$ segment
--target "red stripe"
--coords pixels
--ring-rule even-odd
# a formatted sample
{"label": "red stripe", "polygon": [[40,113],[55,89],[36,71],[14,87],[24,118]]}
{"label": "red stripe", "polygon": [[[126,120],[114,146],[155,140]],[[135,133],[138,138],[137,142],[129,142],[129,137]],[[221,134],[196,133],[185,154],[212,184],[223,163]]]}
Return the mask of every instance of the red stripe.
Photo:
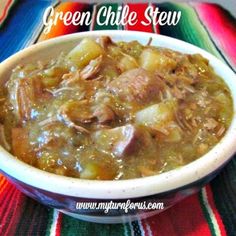
{"label": "red stripe", "polygon": [[6,178],[2,175],[0,173],[0,196],[2,192],[3,192],[5,188],[9,183]]}
{"label": "red stripe", "polygon": [[5,181],[0,184],[0,195],[4,192],[6,187],[8,187],[9,183],[6,179]]}
{"label": "red stripe", "polygon": [[201,207],[199,203],[198,195],[195,194],[180,202],[173,207],[161,213],[146,220],[150,226],[152,231],[153,235],[168,235],[175,236],[179,235],[198,236],[211,236],[211,232],[203,214]]}
{"label": "red stripe", "polygon": [[[44,31],[40,37],[40,41],[56,37],[63,35],[74,33],[80,30],[78,30],[81,26],[78,25],[78,26],[72,24],[68,25],[65,25],[63,21],[64,20],[58,19],[56,23],[56,25],[53,25],[49,33],[45,34]],[[56,12],[63,12],[63,14],[67,12],[71,12],[73,14],[76,12],[80,12],[82,13],[88,5],[89,4],[84,4],[73,2],[62,2],[64,3],[60,3],[56,8],[55,6],[55,11],[54,16]],[[54,20],[55,16],[54,19],[52,16],[52,20]]]}
{"label": "red stripe", "polygon": [[153,32],[153,28],[152,24],[146,26],[141,23],[142,21],[146,21],[145,15],[145,11],[149,4],[145,3],[141,3],[135,4],[129,3],[131,4],[126,4],[129,8],[129,13],[127,17],[128,19],[132,11],[137,13],[137,23],[133,25],[129,24],[128,23],[125,27],[125,30],[137,31],[152,32]]}
{"label": "red stripe", "polygon": [[0,195],[0,202],[4,201],[6,196],[8,196],[10,191],[15,188],[12,186],[14,185],[11,185],[7,180],[6,182],[4,181],[2,185],[1,183],[1,189],[2,191]]}
{"label": "red stripe", "polygon": [[4,8],[2,16],[0,16],[0,24],[1,24],[7,15],[8,12],[13,2],[13,0],[9,0],[6,4],[5,8]]}
{"label": "red stripe", "polygon": [[149,235],[148,228],[147,230],[147,225],[145,221],[146,220],[141,220],[140,222],[142,226],[144,231],[144,235]]}
{"label": "red stripe", "polygon": [[[23,209],[23,203],[25,199],[25,196],[16,189],[15,190],[14,194],[12,197],[11,202],[13,203],[9,203],[9,207],[11,211],[11,214],[5,214],[8,216],[8,220],[9,224],[5,232],[5,235],[13,235],[16,233],[16,229],[18,225],[21,220],[21,217]],[[9,218],[10,216],[10,220]]]}
{"label": "red stripe", "polygon": [[13,208],[12,203],[13,199],[12,197],[15,190],[15,188],[11,187],[10,189],[9,187],[7,193],[2,194],[1,199],[1,206],[0,210],[1,220],[1,226],[3,227],[0,227],[0,235],[5,235],[4,232],[6,229],[7,231],[6,224],[7,222],[11,220],[14,220],[14,217],[11,218],[10,214],[10,210],[11,212]]}
{"label": "red stripe", "polygon": [[62,213],[59,212],[58,215],[56,226],[56,231],[55,236],[60,236],[61,234],[62,219],[63,216]]}
{"label": "red stripe", "polygon": [[205,25],[213,39],[216,43],[219,48],[224,52],[234,66],[236,66],[236,49],[235,45],[236,39],[236,25],[234,21],[229,17],[229,13],[227,13],[219,6],[215,4],[195,3],[194,5],[204,25]]}
{"label": "red stripe", "polygon": [[217,221],[217,223],[220,229],[221,235],[222,236],[226,236],[227,234],[225,228],[225,227],[222,220],[220,215],[215,205],[212,191],[210,185],[207,185],[206,187],[206,191],[209,204],[212,210]]}

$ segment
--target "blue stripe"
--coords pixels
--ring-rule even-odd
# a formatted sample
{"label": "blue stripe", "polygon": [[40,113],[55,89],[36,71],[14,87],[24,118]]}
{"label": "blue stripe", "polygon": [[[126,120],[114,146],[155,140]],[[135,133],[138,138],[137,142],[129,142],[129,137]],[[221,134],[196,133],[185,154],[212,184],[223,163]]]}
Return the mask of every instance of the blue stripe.
{"label": "blue stripe", "polygon": [[30,0],[21,0],[14,5],[10,12],[8,18],[4,24],[0,29],[0,62],[13,54],[23,48],[29,45],[34,36],[31,32],[38,33],[42,24],[43,15],[45,9],[53,3],[53,0],[36,1]]}

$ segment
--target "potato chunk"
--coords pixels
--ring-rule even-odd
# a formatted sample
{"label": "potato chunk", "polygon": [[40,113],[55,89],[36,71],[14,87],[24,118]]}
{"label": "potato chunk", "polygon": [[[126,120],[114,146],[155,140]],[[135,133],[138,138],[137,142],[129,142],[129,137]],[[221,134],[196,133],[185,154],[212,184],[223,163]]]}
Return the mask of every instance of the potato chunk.
{"label": "potato chunk", "polygon": [[165,101],[158,104],[155,104],[144,109],[136,113],[136,115],[135,119],[137,123],[149,127],[153,129],[157,129],[158,130],[163,128],[167,125],[172,121],[174,120],[174,113],[176,105],[176,101]]}
{"label": "potato chunk", "polygon": [[143,51],[140,56],[140,63],[141,67],[147,70],[152,72],[156,70],[164,69],[166,71],[170,71],[174,69],[177,65],[177,62],[171,58],[162,53],[157,51],[158,50],[153,50],[149,48],[144,50]]}
{"label": "potato chunk", "polygon": [[101,46],[93,40],[88,38],[85,38],[73,49],[68,53],[67,58],[75,64],[78,68],[82,68],[86,66],[92,60],[98,57],[103,54],[103,50]]}
{"label": "potato chunk", "polygon": [[124,54],[122,58],[120,60],[118,64],[119,68],[123,71],[125,71],[137,68],[139,66],[135,59],[129,55],[128,54]]}

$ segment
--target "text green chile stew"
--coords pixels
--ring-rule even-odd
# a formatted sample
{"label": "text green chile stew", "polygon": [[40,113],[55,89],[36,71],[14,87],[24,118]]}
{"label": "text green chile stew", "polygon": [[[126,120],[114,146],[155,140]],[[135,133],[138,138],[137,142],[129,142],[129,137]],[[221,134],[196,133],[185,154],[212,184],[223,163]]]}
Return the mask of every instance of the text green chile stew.
{"label": "text green chile stew", "polygon": [[215,74],[207,59],[198,54],[192,55],[184,54],[169,49],[151,46],[151,39],[147,45],[142,45],[136,41],[114,43],[109,37],[105,36],[94,40],[86,37],[73,49],[67,54],[62,54],[49,62],[41,61],[25,65],[19,65],[13,70],[10,78],[0,93],[0,128],[1,144],[21,160],[33,166],[52,173],[84,179],[116,180],[141,177],[159,174],[185,165],[195,160],[210,150],[224,135],[231,122],[233,112],[231,95],[227,86],[221,78]]}

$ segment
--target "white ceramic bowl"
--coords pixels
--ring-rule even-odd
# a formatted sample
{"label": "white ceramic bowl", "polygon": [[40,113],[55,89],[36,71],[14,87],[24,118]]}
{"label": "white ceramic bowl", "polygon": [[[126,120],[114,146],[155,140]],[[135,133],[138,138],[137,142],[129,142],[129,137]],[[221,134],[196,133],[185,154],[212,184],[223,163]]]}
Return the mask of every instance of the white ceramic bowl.
{"label": "white ceramic bowl", "polygon": [[108,181],[84,180],[60,176],[40,170],[28,165],[17,159],[0,146],[0,171],[23,192],[44,204],[56,208],[65,213],[84,220],[103,223],[117,223],[135,219],[138,217],[146,217],[160,212],[162,210],[129,210],[127,213],[121,210],[112,210],[106,213],[101,209],[80,210],[75,208],[78,202],[108,202],[112,201],[125,202],[129,199],[133,202],[163,202],[166,209],[180,200],[198,190],[205,184],[211,180],[230,159],[236,150],[236,118],[235,114],[236,106],[236,76],[226,65],[214,56],[199,48],[185,42],[175,39],[160,35],[140,32],[114,31],[93,31],[68,35],[45,41],[32,46],[21,51],[12,56],[0,64],[0,83],[4,83],[8,79],[12,69],[19,64],[26,64],[38,60],[48,60],[57,56],[63,51],[67,52],[75,46],[82,38],[87,37],[97,38],[102,35],[108,35],[115,41],[125,41],[138,40],[141,44],[146,44],[151,36],[153,40],[152,45],[165,47],[179,51],[183,53],[199,53],[210,61],[210,65],[214,68],[216,73],[221,76],[230,88],[234,103],[233,104],[234,114],[232,122],[227,132],[220,142],[211,150],[206,154],[197,160],[185,166],[159,175],[148,177],[128,180]]}

